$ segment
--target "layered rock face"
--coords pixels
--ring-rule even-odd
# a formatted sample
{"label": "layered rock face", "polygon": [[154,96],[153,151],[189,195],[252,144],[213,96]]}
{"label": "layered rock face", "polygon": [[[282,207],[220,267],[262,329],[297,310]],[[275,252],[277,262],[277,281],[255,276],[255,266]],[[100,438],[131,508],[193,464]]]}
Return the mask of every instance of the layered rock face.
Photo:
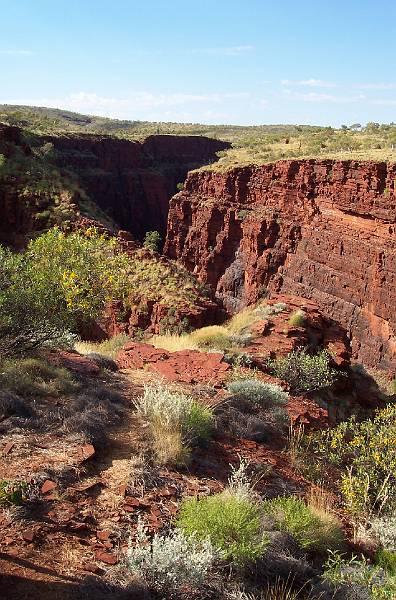
{"label": "layered rock face", "polygon": [[[218,160],[215,153],[228,147],[230,143],[199,136],[183,136],[153,135],[140,142],[95,135],[45,136],[32,136],[30,148],[21,129],[0,123],[0,153],[14,158],[14,176],[8,176],[7,185],[3,185],[0,172],[0,242],[15,246],[23,246],[26,234],[41,229],[35,215],[47,209],[45,195],[49,205],[55,190],[61,198],[63,194],[61,176],[65,179],[64,193],[70,203],[84,208],[84,198],[88,197],[91,202],[90,215],[100,220],[101,214],[92,214],[92,208],[95,204],[111,218],[120,229],[129,231],[136,238],[141,240],[147,231],[158,230],[165,239],[169,200],[176,191],[177,184],[184,181],[188,170]],[[42,160],[41,147],[50,151],[45,157],[47,168],[45,185],[29,191],[29,179],[21,194],[21,175],[17,157],[30,157],[33,165],[28,168],[32,171],[31,179],[38,178],[43,164],[34,165],[37,155]],[[51,170],[56,171],[57,187],[51,182]]]}
{"label": "layered rock face", "polygon": [[320,305],[324,313],[344,327],[351,341],[353,357],[367,364],[394,370],[396,361],[396,166],[383,163],[323,160],[283,161],[258,167],[253,166],[234,169],[225,173],[204,171],[189,174],[184,190],[171,199],[165,252],[167,256],[179,259],[204,282],[211,285],[230,312],[234,312],[266,295],[282,292],[311,299]]}
{"label": "layered rock face", "polygon": [[69,137],[48,137],[44,140],[53,144],[55,149],[55,163],[63,168],[71,168],[78,176],[81,186],[91,199],[115,221],[120,228],[130,231],[137,239],[142,239],[146,231],[153,230],[159,231],[165,239],[167,218],[170,198],[176,191],[177,183],[183,182],[189,170],[217,160],[216,152],[229,147],[228,143],[204,137],[194,136],[181,136],[153,135],[140,142],[100,136],[85,135]]}

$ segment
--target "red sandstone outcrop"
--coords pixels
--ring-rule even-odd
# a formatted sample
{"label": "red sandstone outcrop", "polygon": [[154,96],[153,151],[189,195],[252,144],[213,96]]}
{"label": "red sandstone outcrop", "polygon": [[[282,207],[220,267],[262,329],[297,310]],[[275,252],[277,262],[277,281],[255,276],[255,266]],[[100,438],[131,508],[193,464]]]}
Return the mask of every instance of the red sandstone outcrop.
{"label": "red sandstone outcrop", "polygon": [[214,299],[208,298],[198,294],[194,303],[179,303],[174,306],[145,298],[142,293],[140,301],[130,307],[125,308],[119,303],[109,305],[106,309],[104,314],[99,321],[90,325],[81,335],[86,339],[95,339],[100,340],[122,333],[133,335],[138,330],[143,330],[148,333],[155,334],[161,334],[171,329],[175,330],[184,323],[193,329],[203,327],[209,323],[218,322],[224,320],[225,312]]}
{"label": "red sandstone outcrop", "polygon": [[[295,350],[304,347],[309,347],[315,351],[324,347],[331,354],[333,362],[341,368],[349,367],[350,363],[350,349],[347,337],[343,330],[337,323],[323,316],[317,304],[303,298],[287,295],[278,295],[273,299],[268,301],[268,306],[282,304],[286,307],[280,312],[269,316],[258,322],[251,328],[252,340],[244,349],[258,367],[263,366],[268,358],[272,359],[284,356]],[[304,315],[303,323],[299,326],[292,323],[293,315],[300,311]]]}
{"label": "red sandstone outcrop", "polygon": [[214,352],[210,353],[193,350],[185,350],[173,352],[158,348],[148,344],[136,342],[128,342],[120,351],[117,357],[117,363],[121,368],[130,369],[141,369],[146,367],[162,376],[169,381],[189,384],[204,383],[219,387],[223,384],[230,366],[223,359],[223,354]]}
{"label": "red sandstone outcrop", "polygon": [[204,282],[211,285],[231,313],[255,301],[264,293],[288,293],[310,299],[318,303],[325,315],[340,323],[345,329],[352,343],[353,357],[368,364],[394,370],[396,358],[396,193],[396,166],[384,163],[322,160],[297,160],[234,169],[225,173],[205,171],[190,173],[183,191],[171,199],[165,253],[170,257],[179,259]]}

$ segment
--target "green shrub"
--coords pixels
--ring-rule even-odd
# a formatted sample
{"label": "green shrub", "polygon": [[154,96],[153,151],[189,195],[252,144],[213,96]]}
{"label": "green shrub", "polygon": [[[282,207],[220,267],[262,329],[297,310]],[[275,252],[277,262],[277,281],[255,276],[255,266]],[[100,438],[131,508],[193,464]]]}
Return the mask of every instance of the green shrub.
{"label": "green shrub", "polygon": [[16,255],[0,246],[0,349],[4,352],[18,352],[44,345],[52,345],[61,346],[76,341],[67,334],[77,331],[80,324],[99,315],[108,301],[124,299],[127,288],[127,278],[128,256],[116,251],[116,241],[99,234],[92,228],[83,234],[77,232],[66,235],[58,229],[54,228],[30,242],[25,253]]}
{"label": "green shrub", "polygon": [[306,322],[306,313],[302,310],[298,310],[291,315],[288,322],[290,326],[297,327],[304,327]]}
{"label": "green shrub", "polygon": [[232,393],[246,400],[263,407],[268,407],[286,404],[289,397],[288,393],[282,390],[282,388],[276,384],[266,383],[258,379],[250,378],[248,379],[244,379],[232,381],[227,385],[227,389]]}
{"label": "green shrub", "polygon": [[223,559],[236,566],[242,566],[248,563],[252,563],[263,554],[266,544],[261,531],[260,514],[257,504],[247,499],[239,499],[231,494],[226,493],[199,499],[194,498],[183,500],[177,522],[178,527],[188,535],[203,541],[209,539],[215,548],[219,550]]}
{"label": "green shrub", "polygon": [[338,520],[330,513],[324,510],[308,506],[300,499],[291,495],[290,497],[279,497],[263,502],[263,511],[273,517],[277,525],[281,530],[289,532],[297,541],[302,548],[310,551],[325,552],[330,549],[339,549],[343,544],[344,536]]}
{"label": "green shrub", "polygon": [[356,521],[361,521],[371,517],[378,513],[392,513],[396,507],[396,405],[391,404],[387,408],[377,411],[373,419],[369,419],[358,423],[354,417],[332,429],[324,431],[313,437],[312,442],[313,449],[319,461],[328,460],[342,469],[340,488],[343,495],[347,510]]}
{"label": "green shrub", "polygon": [[148,231],[145,235],[144,241],[143,243],[143,247],[152,251],[157,252],[159,251],[161,242],[161,236],[158,231]]}
{"label": "green shrub", "polygon": [[191,404],[189,413],[186,419],[183,427],[187,435],[188,436],[198,441],[208,441],[211,436],[213,429],[213,413],[211,409],[202,405],[198,402],[193,401]]}
{"label": "green shrub", "polygon": [[392,381],[392,389],[394,394],[396,394],[396,376]]}
{"label": "green shrub", "polygon": [[394,576],[396,576],[396,552],[384,549],[379,549],[376,554],[375,558],[375,562],[378,566],[382,567],[385,571]]}
{"label": "green shrub", "polygon": [[301,349],[290,352],[287,356],[270,361],[268,366],[272,373],[278,378],[287,382],[290,386],[292,393],[299,394],[315,391],[333,385],[337,378],[337,372],[330,367],[330,356],[325,350],[315,355],[311,355]]}
{"label": "green shrub", "polygon": [[4,507],[15,506],[19,506],[23,504],[25,498],[25,494],[27,489],[27,485],[25,482],[17,481],[0,480],[0,506]]}
{"label": "green shrub", "polygon": [[67,369],[54,366],[42,358],[21,358],[9,359],[0,363],[0,384],[2,388],[23,396],[32,396],[36,395],[41,396],[52,395],[56,396],[66,394],[70,394],[78,390],[79,385],[72,375]]}

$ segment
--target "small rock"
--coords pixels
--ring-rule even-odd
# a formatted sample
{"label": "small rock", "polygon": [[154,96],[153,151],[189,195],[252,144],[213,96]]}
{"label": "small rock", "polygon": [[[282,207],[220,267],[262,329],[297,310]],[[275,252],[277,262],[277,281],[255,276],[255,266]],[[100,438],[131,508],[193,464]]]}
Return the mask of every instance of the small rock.
{"label": "small rock", "polygon": [[41,492],[42,494],[46,494],[51,491],[55,489],[57,486],[56,482],[55,482],[51,480],[46,480],[41,487]]}
{"label": "small rock", "polygon": [[96,559],[109,565],[114,565],[118,563],[118,557],[113,554],[103,551],[98,551],[94,554]]}
{"label": "small rock", "polygon": [[95,449],[93,445],[91,444],[85,444],[85,445],[81,447],[82,459],[83,461],[87,460],[93,456],[94,456],[95,452]]}
{"label": "small rock", "polygon": [[11,451],[13,448],[15,444],[14,442],[8,442],[5,446],[3,450],[3,455],[8,455]]}
{"label": "small rock", "polygon": [[35,536],[35,532],[32,530],[26,530],[22,533],[22,537],[26,542],[31,543],[34,541]]}
{"label": "small rock", "polygon": [[91,572],[98,575],[103,573],[103,569],[102,569],[94,563],[92,562],[85,562],[87,563],[83,563],[83,570],[86,571]]}

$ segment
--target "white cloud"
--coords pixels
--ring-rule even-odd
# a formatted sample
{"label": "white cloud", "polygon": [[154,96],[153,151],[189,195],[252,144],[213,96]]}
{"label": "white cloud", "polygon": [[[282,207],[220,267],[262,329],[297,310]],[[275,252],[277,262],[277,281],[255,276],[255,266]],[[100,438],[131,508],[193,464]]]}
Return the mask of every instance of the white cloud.
{"label": "white cloud", "polygon": [[199,104],[212,103],[219,104],[227,100],[240,99],[238,100],[248,99],[251,95],[245,92],[237,93],[221,93],[201,94],[179,93],[166,93],[155,94],[143,91],[138,91],[134,92],[130,92],[121,98],[100,96],[95,93],[82,92],[71,94],[65,99],[66,103],[85,110],[96,108],[128,108],[132,109],[145,108],[182,106],[188,104]]}
{"label": "white cloud", "polygon": [[0,50],[0,55],[6,55],[25,56],[29,56],[33,55],[33,52],[29,50]]}
{"label": "white cloud", "polygon": [[235,45],[237,46],[224,47],[202,48],[194,49],[192,53],[199,54],[207,54],[227,56],[242,56],[248,54],[254,50],[254,46],[250,45]]}
{"label": "white cloud", "polygon": [[173,120],[181,122],[196,122],[200,119],[215,121],[219,119],[224,122],[230,118],[228,111],[235,101],[238,103],[250,101],[252,95],[248,92],[213,93],[205,94],[177,93],[153,93],[146,91],[134,91],[126,93],[120,97],[112,96],[103,96],[93,92],[80,91],[69,95],[63,98],[45,98],[0,99],[0,103],[54,107],[81,113],[101,115],[112,118],[150,120]]}
{"label": "white cloud", "polygon": [[327,102],[334,103],[352,103],[362,101],[367,97],[363,94],[358,94],[347,96],[339,96],[332,94],[312,92],[306,93],[299,93],[286,89],[284,91],[284,95],[290,98],[305,102],[310,102],[323,103]]}
{"label": "white cloud", "polygon": [[374,83],[370,82],[364,83],[353,83],[348,85],[312,78],[308,79],[298,80],[281,79],[281,83],[283,86],[296,87],[325,88],[339,88],[357,90],[396,90],[396,82],[378,82]]}
{"label": "white cloud", "polygon": [[313,87],[330,88],[334,88],[338,87],[338,84],[331,82],[318,79],[310,78],[311,79],[297,80],[282,79],[281,82],[282,85],[296,86]]}
{"label": "white cloud", "polygon": [[396,89],[396,83],[394,82],[380,82],[376,83],[372,83],[354,84],[353,87],[358,89],[373,90],[392,90]]}
{"label": "white cloud", "polygon": [[395,106],[396,104],[396,99],[372,99],[370,103],[374,105],[385,106]]}

